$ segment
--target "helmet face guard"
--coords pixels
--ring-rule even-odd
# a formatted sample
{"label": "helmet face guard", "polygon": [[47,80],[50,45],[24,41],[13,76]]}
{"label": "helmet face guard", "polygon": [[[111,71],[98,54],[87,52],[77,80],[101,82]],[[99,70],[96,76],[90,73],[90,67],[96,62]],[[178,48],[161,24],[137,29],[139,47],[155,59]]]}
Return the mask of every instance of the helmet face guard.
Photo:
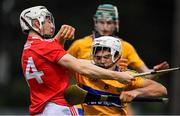
{"label": "helmet face guard", "polygon": [[47,36],[51,37],[55,34],[49,35],[41,34],[38,29],[33,26],[33,20],[38,20],[40,25],[40,29],[42,29],[46,18],[49,17],[50,17],[50,19],[55,29],[55,27],[54,18],[52,14],[45,8],[47,7],[41,6],[37,6],[33,7],[26,9],[23,11],[22,12],[20,15],[20,23],[22,30],[25,34],[28,34],[29,31],[32,30],[38,33],[39,35],[43,37]]}
{"label": "helmet face guard", "polygon": [[[99,20],[112,21],[114,21],[116,25],[116,29],[114,31],[118,32],[119,30],[119,19],[117,7],[110,4],[101,4],[103,5],[99,5],[93,19],[94,19],[94,23],[95,23]],[[96,26],[95,29],[96,31]]]}
{"label": "helmet face guard", "polygon": [[[115,64],[119,59],[121,55],[121,43],[119,39],[111,36],[102,36],[98,38],[96,38],[94,39],[92,48],[92,52],[91,54],[92,60],[94,64],[99,66],[103,68],[109,68]],[[111,56],[108,56],[110,58],[111,57],[112,63],[107,66],[108,65],[98,64],[97,64],[95,60],[96,54],[99,51],[105,51],[103,50],[108,50],[110,52]],[[101,57],[103,57],[102,55]]]}

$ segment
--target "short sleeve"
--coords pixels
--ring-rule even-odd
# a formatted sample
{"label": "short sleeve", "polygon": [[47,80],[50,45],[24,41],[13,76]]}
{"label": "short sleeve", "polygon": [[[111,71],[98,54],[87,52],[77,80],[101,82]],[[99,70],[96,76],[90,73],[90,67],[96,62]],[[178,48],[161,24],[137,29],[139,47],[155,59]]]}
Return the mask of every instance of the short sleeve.
{"label": "short sleeve", "polygon": [[39,54],[39,55],[52,62],[58,62],[60,58],[61,59],[66,53],[66,52],[62,46],[55,40],[51,41],[42,41],[41,44],[38,44],[33,47],[35,52]]}

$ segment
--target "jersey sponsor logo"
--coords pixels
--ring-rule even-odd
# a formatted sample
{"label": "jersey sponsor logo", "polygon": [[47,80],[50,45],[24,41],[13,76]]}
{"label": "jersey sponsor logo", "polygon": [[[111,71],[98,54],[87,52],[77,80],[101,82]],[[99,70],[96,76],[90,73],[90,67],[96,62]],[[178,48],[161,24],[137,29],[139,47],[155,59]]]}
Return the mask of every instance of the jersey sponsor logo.
{"label": "jersey sponsor logo", "polygon": [[111,106],[120,107],[121,108],[125,106],[121,104],[122,103],[118,101],[116,102],[102,101],[98,101],[96,102],[87,102],[87,105],[98,105],[107,106]]}

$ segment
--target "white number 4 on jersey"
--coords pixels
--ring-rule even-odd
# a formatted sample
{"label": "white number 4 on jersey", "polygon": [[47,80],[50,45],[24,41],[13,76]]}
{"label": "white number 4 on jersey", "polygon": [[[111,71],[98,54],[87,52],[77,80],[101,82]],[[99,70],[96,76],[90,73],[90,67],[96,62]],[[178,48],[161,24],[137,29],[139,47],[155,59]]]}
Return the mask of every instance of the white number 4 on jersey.
{"label": "white number 4 on jersey", "polygon": [[[43,75],[44,75],[43,71],[39,71],[37,70],[33,60],[31,56],[30,58],[29,56],[27,64],[26,69],[25,75],[27,80],[35,78],[39,84],[43,83],[43,81],[41,77]],[[31,68],[31,73],[30,71]]]}

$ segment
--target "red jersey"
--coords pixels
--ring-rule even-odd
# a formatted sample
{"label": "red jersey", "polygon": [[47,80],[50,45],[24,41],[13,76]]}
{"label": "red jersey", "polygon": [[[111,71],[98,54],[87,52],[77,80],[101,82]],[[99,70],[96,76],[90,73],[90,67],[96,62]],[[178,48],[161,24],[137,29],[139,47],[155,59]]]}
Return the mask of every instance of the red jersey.
{"label": "red jersey", "polygon": [[40,38],[34,37],[29,36],[25,45],[24,44],[24,48],[22,56],[22,68],[30,90],[30,96],[31,104],[29,108],[29,110],[30,114],[34,114],[42,112],[47,102],[53,102],[57,104],[65,106],[69,106],[67,102],[65,100],[63,94],[64,96],[64,91],[68,86],[68,84],[67,69],[57,64],[58,60],[62,58],[66,53],[66,52],[61,45],[60,46],[56,39],[52,39],[46,40]]}

